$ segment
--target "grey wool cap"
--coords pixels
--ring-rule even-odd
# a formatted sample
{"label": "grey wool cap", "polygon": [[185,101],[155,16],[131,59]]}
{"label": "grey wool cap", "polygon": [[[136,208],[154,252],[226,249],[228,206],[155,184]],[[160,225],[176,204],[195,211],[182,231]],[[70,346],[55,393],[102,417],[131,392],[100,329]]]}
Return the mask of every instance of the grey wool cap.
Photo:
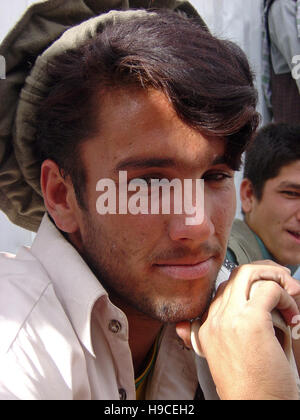
{"label": "grey wool cap", "polygon": [[0,46],[0,56],[4,56],[6,63],[6,78],[0,81],[0,208],[13,223],[29,230],[36,231],[39,226],[45,210],[43,199],[40,187],[40,166],[34,155],[34,147],[36,127],[38,123],[36,116],[39,106],[48,93],[45,67],[53,57],[71,49],[75,49],[88,39],[92,38],[106,20],[111,20],[116,24],[122,19],[132,18],[134,14],[147,13],[141,9],[158,8],[166,8],[185,13],[186,16],[201,19],[198,14],[188,1],[180,0],[45,0],[34,4],[25,13]]}

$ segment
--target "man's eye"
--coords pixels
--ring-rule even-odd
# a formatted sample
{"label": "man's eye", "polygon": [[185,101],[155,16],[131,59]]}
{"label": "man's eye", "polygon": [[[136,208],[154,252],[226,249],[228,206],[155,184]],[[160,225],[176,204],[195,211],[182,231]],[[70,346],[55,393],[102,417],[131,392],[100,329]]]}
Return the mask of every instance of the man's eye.
{"label": "man's eye", "polygon": [[209,173],[204,175],[203,177],[204,181],[208,181],[219,182],[223,181],[227,179],[231,179],[233,177],[230,174],[221,172],[216,172],[218,173]]}
{"label": "man's eye", "polygon": [[300,198],[300,193],[295,191],[281,191],[281,193],[291,198]]}
{"label": "man's eye", "polygon": [[150,185],[151,187],[151,181],[154,180],[155,180],[155,185],[158,181],[160,184],[161,185],[165,183],[168,183],[169,181],[167,178],[163,177],[160,175],[146,175],[134,179],[133,181],[137,183],[139,183],[139,180],[145,181],[149,187]]}

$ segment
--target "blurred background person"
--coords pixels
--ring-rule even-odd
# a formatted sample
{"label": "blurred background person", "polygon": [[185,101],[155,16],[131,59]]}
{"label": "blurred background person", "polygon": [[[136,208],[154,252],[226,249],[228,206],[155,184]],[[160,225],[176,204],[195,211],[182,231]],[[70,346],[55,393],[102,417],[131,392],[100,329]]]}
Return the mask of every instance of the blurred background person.
{"label": "blurred background person", "polygon": [[228,245],[227,258],[236,265],[247,264],[254,261],[267,259],[288,267],[294,273],[300,263],[300,127],[281,123],[268,125],[260,129],[245,156],[244,177],[241,184],[240,195],[244,217],[244,221],[235,219]]}
{"label": "blurred background person", "polygon": [[267,104],[271,110],[274,122],[284,122],[292,124],[300,124],[300,0],[264,0],[264,17],[263,40],[263,56],[264,68],[263,83],[265,96]]}

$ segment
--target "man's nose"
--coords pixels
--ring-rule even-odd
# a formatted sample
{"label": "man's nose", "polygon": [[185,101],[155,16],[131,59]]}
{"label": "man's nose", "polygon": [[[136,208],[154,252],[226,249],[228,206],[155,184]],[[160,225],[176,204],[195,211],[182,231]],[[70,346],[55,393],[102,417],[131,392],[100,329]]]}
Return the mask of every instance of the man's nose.
{"label": "man's nose", "polygon": [[168,228],[168,233],[171,240],[175,241],[184,242],[187,246],[195,247],[204,242],[208,240],[215,232],[215,228],[210,218],[207,214],[204,214],[200,223],[199,224],[189,225],[186,222],[186,215],[174,215],[170,218]]}

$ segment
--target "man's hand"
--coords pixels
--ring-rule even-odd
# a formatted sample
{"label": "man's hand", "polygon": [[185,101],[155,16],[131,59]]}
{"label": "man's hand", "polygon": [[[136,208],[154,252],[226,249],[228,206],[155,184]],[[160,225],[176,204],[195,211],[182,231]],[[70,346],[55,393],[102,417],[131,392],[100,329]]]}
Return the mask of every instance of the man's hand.
{"label": "man's hand", "polygon": [[[234,270],[228,282],[221,284],[200,328],[198,335],[201,350],[206,358],[219,395],[221,399],[298,399],[296,382],[290,365],[279,342],[276,337],[272,321],[271,311],[275,309],[280,311],[287,324],[291,324],[293,317],[299,314],[298,308],[293,297],[300,295],[300,287],[298,282],[291,277],[289,270],[270,261],[264,261],[248,265],[240,266]],[[187,336],[191,327],[183,323],[178,325],[177,332],[184,340],[189,345]]]}

